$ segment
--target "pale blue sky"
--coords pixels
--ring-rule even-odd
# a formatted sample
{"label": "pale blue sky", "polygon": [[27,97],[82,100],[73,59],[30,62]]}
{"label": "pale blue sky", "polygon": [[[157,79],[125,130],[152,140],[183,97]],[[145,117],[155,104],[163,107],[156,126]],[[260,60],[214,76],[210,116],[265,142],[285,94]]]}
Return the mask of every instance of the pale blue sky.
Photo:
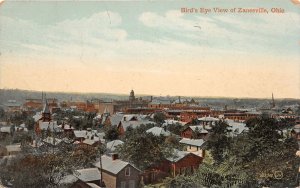
{"label": "pale blue sky", "polygon": [[[58,64],[57,72],[61,72],[63,67],[71,64],[79,69],[86,68],[91,71],[97,67],[100,72],[122,72],[123,76],[121,81],[127,84],[128,88],[121,86],[109,91],[109,87],[84,88],[89,92],[118,92],[125,93],[133,87],[139,89],[140,93],[185,95],[266,97],[273,91],[277,91],[281,97],[300,97],[300,87],[299,68],[300,46],[300,7],[289,0],[275,0],[257,1],[233,0],[224,2],[214,1],[140,1],[64,2],[22,2],[6,1],[0,5],[0,26],[1,65],[0,87],[60,91],[64,89],[72,91],[81,91],[82,87],[67,88],[73,84],[71,80],[64,85],[47,87],[45,83],[28,79],[28,74],[19,70],[18,74],[23,75],[23,79],[12,81],[7,76],[13,67],[24,63],[27,72],[30,67],[34,70],[38,64],[53,62]],[[191,80],[195,79],[199,85],[195,91],[186,87],[183,93],[181,89],[167,88],[172,86],[167,85],[153,89],[149,88],[143,88],[143,82],[135,83],[133,74],[129,71],[142,72],[146,70],[149,78],[162,76],[162,80],[167,80],[166,73],[181,78],[181,82],[193,84]],[[223,79],[215,80],[201,77],[201,70],[207,70],[211,76],[216,69],[226,77],[234,78],[236,73],[237,78],[249,79],[261,86],[252,88],[248,88],[241,83],[232,84],[228,83],[222,85],[222,93],[208,90],[203,92],[203,85],[210,83],[218,84]],[[214,13],[206,14],[180,14],[181,7],[194,8],[257,8],[262,7],[268,10],[270,14],[220,14]],[[117,83],[121,79],[117,77],[100,77],[102,81]],[[275,14],[270,12],[270,8],[285,8],[285,14]],[[255,72],[265,71],[260,75],[247,73],[243,75],[239,69],[245,69]],[[273,72],[283,80],[273,80],[271,84],[269,74]],[[254,78],[262,75],[267,77],[258,79]],[[263,90],[258,94],[254,91],[258,89]],[[146,78],[145,85],[151,80]],[[276,69],[280,67],[285,67],[280,71]],[[77,71],[71,68],[70,73]],[[269,83],[269,87],[261,87]],[[144,80],[140,74],[139,80]],[[92,78],[84,83],[93,81]],[[266,66],[270,70],[263,70]],[[202,80],[199,84],[199,75]]]}

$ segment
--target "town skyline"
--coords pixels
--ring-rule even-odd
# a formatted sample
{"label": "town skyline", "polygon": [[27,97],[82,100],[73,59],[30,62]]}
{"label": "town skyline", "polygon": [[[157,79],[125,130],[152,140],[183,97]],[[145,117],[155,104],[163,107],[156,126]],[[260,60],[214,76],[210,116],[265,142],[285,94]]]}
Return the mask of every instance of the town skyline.
{"label": "town skyline", "polygon": [[[15,88],[0,88],[0,90],[5,91],[14,91],[23,92],[36,93],[34,94],[40,93],[42,97],[42,93],[47,99],[47,95],[48,93],[51,97],[49,98],[55,97],[55,95],[66,94],[83,95],[81,96],[89,95],[94,96],[101,95],[100,99],[101,98],[109,98],[113,96],[116,97],[122,97],[126,98],[128,97],[128,93],[132,90],[135,92],[134,88],[127,91],[127,93],[119,93],[99,92],[77,92],[57,91],[48,91],[30,90]],[[240,96],[242,97],[226,96],[211,96],[191,95],[175,95],[169,94],[165,95],[159,94],[154,94],[142,93],[136,92],[138,93],[134,93],[139,97],[167,97],[176,98],[180,97],[187,98],[201,98],[206,99],[204,98],[210,99],[208,98],[215,99],[265,99],[269,100],[268,99],[272,100],[272,94],[275,100],[287,99],[290,99],[299,100],[300,98],[291,98],[287,97],[279,98],[281,97],[276,97],[276,94],[272,93],[267,97],[246,97]],[[96,97],[90,97],[90,99],[94,98],[98,98]]]}

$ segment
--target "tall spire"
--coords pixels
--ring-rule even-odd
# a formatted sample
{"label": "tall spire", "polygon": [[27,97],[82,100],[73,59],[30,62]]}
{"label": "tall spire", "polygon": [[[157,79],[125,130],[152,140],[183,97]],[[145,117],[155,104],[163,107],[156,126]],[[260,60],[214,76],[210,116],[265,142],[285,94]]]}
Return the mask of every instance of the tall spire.
{"label": "tall spire", "polygon": [[49,106],[47,100],[45,100],[45,104],[42,112],[44,114],[48,113],[46,114],[50,114]]}
{"label": "tall spire", "polygon": [[272,94],[272,108],[276,107],[275,106],[275,102],[273,92]]}

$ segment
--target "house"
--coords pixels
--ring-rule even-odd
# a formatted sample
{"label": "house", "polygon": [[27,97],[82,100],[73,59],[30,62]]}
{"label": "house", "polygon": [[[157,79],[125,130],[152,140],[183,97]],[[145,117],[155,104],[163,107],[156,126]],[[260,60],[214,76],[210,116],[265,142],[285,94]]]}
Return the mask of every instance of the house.
{"label": "house", "polygon": [[186,146],[186,151],[191,152],[195,154],[204,158],[205,156],[205,150],[203,149],[205,145],[205,141],[202,139],[194,139],[184,138],[179,141],[179,142],[185,146]]}
{"label": "house", "polygon": [[93,130],[89,128],[86,130],[75,130],[74,132],[75,140],[78,142],[74,142],[81,145],[87,145],[95,147],[104,141],[102,133],[98,133],[97,130]]}
{"label": "house", "polygon": [[245,123],[236,122],[233,120],[229,119],[225,119],[225,122],[229,125],[228,129],[232,131],[229,133],[231,137],[232,136],[236,136],[243,133],[248,131],[249,130],[248,126],[247,128]]}
{"label": "house", "polygon": [[[117,155],[107,156],[108,155],[103,155],[102,157],[101,155],[102,173],[102,178],[107,188],[135,188],[139,187],[140,179],[140,173],[141,171],[129,163],[118,159]],[[94,164],[97,168],[101,169],[99,161]]]}
{"label": "house", "polygon": [[98,168],[88,168],[84,169],[76,170],[74,173],[75,178],[76,177],[83,182],[88,183],[92,183],[96,185],[100,185],[101,176],[100,172]]}
{"label": "house", "polygon": [[65,124],[64,122],[60,125],[58,125],[58,128],[62,130],[64,134],[64,136],[66,136],[70,137],[74,135],[74,130],[75,128],[68,124]]}
{"label": "house", "polygon": [[300,140],[300,124],[297,124],[297,126],[296,124],[291,132],[291,135],[298,140]]}
{"label": "house", "polygon": [[28,132],[28,130],[25,126],[25,124],[21,124],[20,126],[10,125],[12,126],[6,126],[0,127],[0,138],[4,138],[9,135],[17,134],[25,132]]}
{"label": "house", "polygon": [[198,125],[194,126],[190,126],[185,129],[181,132],[181,137],[186,138],[190,138],[190,139],[195,137],[196,133],[198,138],[199,137],[203,139],[205,138],[206,139],[208,135],[209,131],[205,129],[203,125]]}
{"label": "house", "polygon": [[208,125],[212,126],[213,125],[220,120],[220,119],[208,116],[208,117],[197,118],[199,119],[197,120],[201,123],[199,124],[205,126]]}
{"label": "house", "polygon": [[174,177],[181,174],[190,174],[194,172],[198,168],[201,163],[203,159],[203,158],[191,152],[175,150],[175,157],[171,157],[166,159],[169,161],[172,168],[173,177]]}
{"label": "house", "polygon": [[56,147],[60,145],[61,143],[62,145],[62,139],[57,138],[48,136],[48,137],[42,140],[43,144],[45,144],[47,146]]}
{"label": "house", "polygon": [[21,145],[19,144],[15,144],[13,145],[7,145],[6,147],[7,151],[7,155],[15,155],[19,153],[20,151],[21,153]]}
{"label": "house", "polygon": [[88,130],[74,130],[74,144],[75,144],[77,149],[90,149],[96,151],[98,146],[106,141],[103,138],[103,137],[102,133],[98,133],[97,130],[93,130],[90,128],[86,129]]}
{"label": "house", "polygon": [[169,177],[174,177],[178,175],[188,175],[194,173],[196,169],[198,169],[199,166],[202,162],[203,158],[200,156],[190,152],[184,151],[174,150],[174,156],[170,157],[167,158],[160,163],[152,166],[145,170],[142,175],[144,183],[146,184],[155,183],[162,181],[164,178]]}
{"label": "house", "polygon": [[149,129],[145,132],[150,133],[151,133],[156,136],[161,136],[159,135],[165,136],[166,136],[166,137],[171,135],[171,131],[170,133],[167,129],[166,131],[166,127],[163,128],[159,127],[155,127],[157,126],[153,127]]}
{"label": "house", "polygon": [[28,112],[33,112],[39,110],[41,110],[43,106],[42,101],[42,99],[26,99],[24,104],[23,105],[23,110],[27,111]]}
{"label": "house", "polygon": [[129,115],[124,115],[122,120],[119,123],[117,127],[118,131],[119,131],[120,135],[123,135],[127,129],[127,128],[132,127],[132,128],[136,128],[142,125],[146,125],[150,124],[155,125],[156,123],[143,118],[142,116],[131,114],[127,114]]}
{"label": "house", "polygon": [[167,119],[165,120],[164,121],[163,126],[171,125],[178,124],[182,126],[183,126],[187,123],[185,122],[179,121],[171,119]]}
{"label": "house", "polygon": [[108,126],[117,126],[123,118],[123,114],[117,113],[118,114],[114,114],[109,116],[103,116],[106,118],[103,118],[102,123],[103,125]]}

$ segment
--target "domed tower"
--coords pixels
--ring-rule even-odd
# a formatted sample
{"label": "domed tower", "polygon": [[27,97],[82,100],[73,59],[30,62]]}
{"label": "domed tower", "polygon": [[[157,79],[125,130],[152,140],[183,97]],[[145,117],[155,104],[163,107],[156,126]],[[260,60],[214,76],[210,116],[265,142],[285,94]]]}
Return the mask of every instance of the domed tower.
{"label": "domed tower", "polygon": [[135,101],[135,97],[134,92],[135,91],[131,90],[129,98],[130,103],[131,102]]}

